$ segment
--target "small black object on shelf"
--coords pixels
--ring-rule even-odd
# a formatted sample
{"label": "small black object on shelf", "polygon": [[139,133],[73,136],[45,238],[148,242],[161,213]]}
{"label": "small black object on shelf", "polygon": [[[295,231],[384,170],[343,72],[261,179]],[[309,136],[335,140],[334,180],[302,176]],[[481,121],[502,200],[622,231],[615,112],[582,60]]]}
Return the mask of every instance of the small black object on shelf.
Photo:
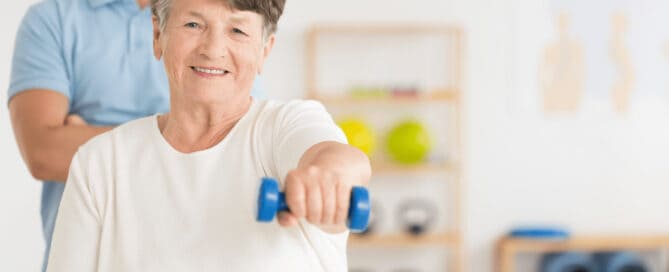
{"label": "small black object on shelf", "polygon": [[412,235],[418,236],[423,234],[429,230],[435,222],[437,214],[437,210],[434,204],[431,202],[421,198],[413,198],[404,201],[399,205],[397,216],[399,222],[405,231]]}

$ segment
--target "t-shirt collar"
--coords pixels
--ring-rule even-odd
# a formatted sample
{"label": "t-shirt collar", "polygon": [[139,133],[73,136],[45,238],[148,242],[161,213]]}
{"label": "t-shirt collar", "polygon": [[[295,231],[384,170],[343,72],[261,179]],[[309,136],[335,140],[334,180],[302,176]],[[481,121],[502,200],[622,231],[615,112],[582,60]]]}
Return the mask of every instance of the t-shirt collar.
{"label": "t-shirt collar", "polygon": [[88,0],[91,6],[94,8],[105,5],[110,3],[117,2],[132,2],[136,3],[136,0]]}

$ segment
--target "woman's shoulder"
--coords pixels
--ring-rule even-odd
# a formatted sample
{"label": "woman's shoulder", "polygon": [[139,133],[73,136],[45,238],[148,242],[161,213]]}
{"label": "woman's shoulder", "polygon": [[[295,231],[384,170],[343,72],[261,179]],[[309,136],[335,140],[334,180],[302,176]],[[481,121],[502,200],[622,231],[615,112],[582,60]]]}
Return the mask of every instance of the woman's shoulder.
{"label": "woman's shoulder", "polygon": [[291,100],[263,100],[255,105],[254,122],[256,126],[261,126],[267,128],[280,128],[305,118],[310,119],[314,116],[322,116],[326,117],[330,116],[325,107],[320,102],[313,100],[293,99]]}
{"label": "woman's shoulder", "polygon": [[156,121],[156,116],[150,116],[130,121],[114,128],[114,129],[98,135],[89,140],[79,148],[78,153],[85,154],[89,156],[93,154],[103,155],[113,153],[115,148],[122,147],[130,148],[134,145],[141,145],[142,142],[151,141],[151,134]]}
{"label": "woman's shoulder", "polygon": [[315,100],[301,99],[292,99],[290,100],[264,100],[259,103],[260,108],[260,112],[265,113],[271,114],[275,116],[292,112],[303,112],[306,110],[315,110],[326,111],[324,105],[320,102]]}

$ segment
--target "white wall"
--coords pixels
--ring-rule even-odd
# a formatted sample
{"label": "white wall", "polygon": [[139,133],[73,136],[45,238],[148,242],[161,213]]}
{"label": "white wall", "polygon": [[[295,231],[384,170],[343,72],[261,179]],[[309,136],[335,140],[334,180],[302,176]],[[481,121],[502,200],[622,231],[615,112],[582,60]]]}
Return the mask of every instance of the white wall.
{"label": "white wall", "polygon": [[[669,129],[665,124],[669,114],[669,98],[636,98],[628,116],[617,116],[594,102],[575,115],[545,116],[538,108],[537,73],[539,50],[547,38],[547,31],[555,31],[549,24],[546,2],[533,0],[512,0],[488,8],[471,21],[469,66],[468,73],[469,113],[468,124],[469,168],[467,186],[468,245],[471,271],[490,271],[492,254],[492,242],[511,226],[521,223],[561,223],[580,233],[641,233],[667,231],[669,219],[666,215],[669,170],[665,165],[664,155],[669,151]],[[529,94],[536,105],[524,106],[522,96]],[[501,24],[490,24],[498,19]],[[478,20],[490,20],[487,24]],[[598,1],[604,6],[607,1]],[[508,53],[511,57],[500,57]],[[669,83],[663,87],[669,90]]]}
{"label": "white wall", "polygon": [[[465,226],[469,271],[491,271],[493,242],[513,224],[527,222],[559,222],[581,232],[660,231],[669,229],[669,218],[666,213],[669,202],[665,192],[669,190],[669,168],[665,166],[664,154],[669,154],[669,127],[665,125],[669,106],[651,101],[641,101],[627,117],[613,118],[605,113],[584,112],[574,117],[546,117],[535,107],[522,107],[517,104],[519,94],[536,94],[536,55],[549,30],[544,0],[413,0],[319,1],[289,0],[281,23],[276,47],[267,65],[264,78],[269,97],[284,98],[300,97],[303,93],[302,32],[312,22],[353,21],[359,22],[380,21],[459,22],[465,27],[467,37],[466,58],[466,127]],[[36,271],[41,261],[41,236],[38,212],[39,186],[28,175],[15,145],[8,121],[4,91],[1,91],[0,124],[0,165],[3,178],[0,189],[0,271]],[[0,46],[0,83],[6,88],[14,36],[21,15],[32,1],[2,2],[0,9],[0,32],[6,37]]]}
{"label": "white wall", "polygon": [[40,184],[32,179],[22,161],[12,133],[6,106],[6,91],[8,84],[11,58],[16,30],[24,12],[30,4],[37,1],[13,1],[0,3],[0,34],[4,37],[0,45],[0,177],[0,229],[0,271],[40,271],[43,252],[43,246],[39,213]]}

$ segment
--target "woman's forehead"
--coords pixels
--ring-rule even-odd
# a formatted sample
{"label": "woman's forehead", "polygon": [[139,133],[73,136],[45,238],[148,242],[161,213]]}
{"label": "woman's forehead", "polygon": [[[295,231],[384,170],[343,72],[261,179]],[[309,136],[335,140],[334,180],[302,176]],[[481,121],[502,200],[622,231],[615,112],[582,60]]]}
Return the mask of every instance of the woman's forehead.
{"label": "woman's forehead", "polygon": [[174,0],[171,7],[172,12],[189,13],[197,13],[201,15],[225,12],[230,13],[237,17],[250,17],[255,14],[256,16],[257,13],[250,11],[245,11],[237,9],[230,5],[229,1],[219,0]]}
{"label": "woman's forehead", "polygon": [[222,19],[228,20],[235,23],[251,23],[260,19],[262,16],[252,11],[243,11],[235,9],[232,9],[224,5],[221,5],[217,8],[213,8],[205,6],[190,5],[188,6],[182,6],[177,9],[179,13],[183,15],[201,18],[204,19]]}

